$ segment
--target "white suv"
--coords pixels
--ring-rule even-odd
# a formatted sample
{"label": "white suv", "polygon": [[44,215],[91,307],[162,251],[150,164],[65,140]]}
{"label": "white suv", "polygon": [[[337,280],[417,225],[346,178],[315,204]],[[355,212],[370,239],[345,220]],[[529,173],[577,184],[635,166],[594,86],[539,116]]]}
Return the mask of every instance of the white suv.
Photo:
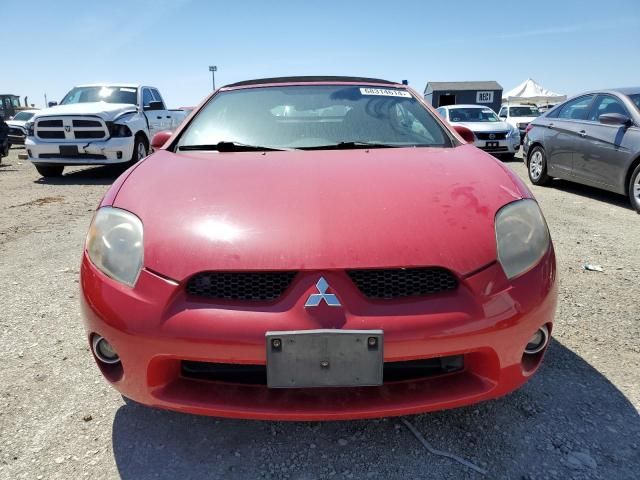
{"label": "white suv", "polygon": [[541,113],[536,105],[516,104],[512,105],[503,105],[500,110],[498,115],[500,119],[519,129],[521,141],[524,141],[525,131],[528,124],[541,114]]}
{"label": "white suv", "polygon": [[479,105],[451,105],[437,108],[439,115],[453,125],[461,125],[471,130],[475,137],[474,145],[487,152],[508,160],[512,160],[520,145],[520,136],[517,129],[499,119],[491,108]]}

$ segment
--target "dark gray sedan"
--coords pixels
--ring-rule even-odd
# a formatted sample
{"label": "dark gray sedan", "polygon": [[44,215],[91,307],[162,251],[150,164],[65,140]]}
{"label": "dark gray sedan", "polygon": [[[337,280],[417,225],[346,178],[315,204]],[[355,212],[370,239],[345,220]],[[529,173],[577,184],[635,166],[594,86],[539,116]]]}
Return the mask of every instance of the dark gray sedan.
{"label": "dark gray sedan", "polygon": [[560,178],[600,188],[629,196],[632,206],[640,213],[640,87],[584,93],[561,104],[529,123],[524,142],[524,156],[531,182],[537,185],[548,184],[553,177]]}

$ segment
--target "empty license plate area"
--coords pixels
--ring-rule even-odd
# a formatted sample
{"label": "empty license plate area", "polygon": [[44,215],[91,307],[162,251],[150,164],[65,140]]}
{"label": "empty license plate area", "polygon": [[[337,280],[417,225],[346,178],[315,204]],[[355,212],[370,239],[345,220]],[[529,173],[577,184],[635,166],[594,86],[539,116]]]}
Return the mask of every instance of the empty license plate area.
{"label": "empty license plate area", "polygon": [[382,330],[313,330],[305,331],[266,332],[267,363],[267,383],[270,388],[350,387],[381,385],[383,380],[383,344],[384,338]]}

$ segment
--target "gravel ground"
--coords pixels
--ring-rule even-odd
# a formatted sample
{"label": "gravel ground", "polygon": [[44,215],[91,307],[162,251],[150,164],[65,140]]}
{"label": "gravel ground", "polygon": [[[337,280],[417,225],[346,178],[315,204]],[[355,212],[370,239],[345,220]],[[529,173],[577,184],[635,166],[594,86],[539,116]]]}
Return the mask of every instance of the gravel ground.
{"label": "gravel ground", "polygon": [[[225,420],[153,410],[126,401],[101,378],[86,345],[78,304],[78,266],[84,238],[94,208],[119,170],[105,167],[71,169],[60,179],[44,182],[29,163],[18,160],[18,148],[0,163],[0,357],[0,479],[36,479],[115,478],[132,479],[275,478],[304,479],[328,478],[531,479],[638,479],[640,468],[640,316],[638,305],[640,266],[640,217],[631,210],[623,197],[559,181],[551,188],[533,188],[549,222],[557,253],[561,284],[554,339],[542,368],[526,386],[505,398],[466,408],[407,418],[435,448],[463,456],[488,471],[485,477],[449,459],[430,454],[398,419],[324,423],[292,423]],[[524,179],[527,173],[520,161],[509,164]],[[583,271],[584,263],[601,265],[604,272]]]}

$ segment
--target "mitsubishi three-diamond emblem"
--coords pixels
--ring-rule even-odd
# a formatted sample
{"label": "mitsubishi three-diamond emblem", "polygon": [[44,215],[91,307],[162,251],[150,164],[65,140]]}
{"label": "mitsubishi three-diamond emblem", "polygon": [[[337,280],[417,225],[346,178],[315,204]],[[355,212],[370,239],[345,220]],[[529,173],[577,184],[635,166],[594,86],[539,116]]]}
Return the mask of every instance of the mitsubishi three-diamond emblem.
{"label": "mitsubishi three-diamond emblem", "polygon": [[328,306],[333,307],[340,307],[341,303],[335,294],[326,293],[329,286],[326,280],[321,276],[316,285],[316,287],[319,293],[315,293],[310,295],[307,300],[305,304],[305,308],[312,307],[317,307],[324,300]]}

